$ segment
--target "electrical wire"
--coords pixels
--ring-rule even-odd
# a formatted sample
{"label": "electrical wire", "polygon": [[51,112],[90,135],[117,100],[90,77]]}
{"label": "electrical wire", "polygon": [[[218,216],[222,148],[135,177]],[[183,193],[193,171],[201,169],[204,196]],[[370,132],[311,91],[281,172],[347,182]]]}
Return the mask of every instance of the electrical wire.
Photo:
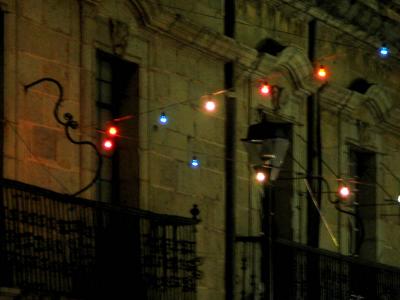
{"label": "electrical wire", "polygon": [[339,248],[339,244],[332,230],[321,210],[317,202],[310,186],[307,179],[305,178],[304,177],[304,182],[307,188],[307,190],[313,203],[319,214],[321,219],[329,234],[332,240],[332,241],[336,248]]}

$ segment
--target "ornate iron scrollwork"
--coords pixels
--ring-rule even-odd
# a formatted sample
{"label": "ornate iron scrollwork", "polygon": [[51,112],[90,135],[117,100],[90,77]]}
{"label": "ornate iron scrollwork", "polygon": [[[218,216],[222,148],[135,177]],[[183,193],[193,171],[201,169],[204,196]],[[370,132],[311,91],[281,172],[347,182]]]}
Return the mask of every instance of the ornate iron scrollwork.
{"label": "ornate iron scrollwork", "polygon": [[64,121],[59,115],[59,111],[61,104],[63,100],[63,88],[59,81],[48,77],[44,77],[29,84],[24,86],[26,92],[30,88],[45,81],[53,83],[58,87],[59,92],[59,96],[53,111],[54,117],[58,123],[64,127],[65,134],[69,141],[74,144],[82,146],[87,145],[91,147],[96,152],[98,159],[98,164],[97,169],[95,175],[91,181],[85,186],[76,192],[70,195],[72,196],[76,196],[82,193],[88,189],[97,181],[100,176],[103,161],[102,156],[95,144],[89,141],[79,141],[72,138],[70,130],[72,129],[76,130],[79,126],[78,122],[75,120],[72,114],[68,112],[63,115]]}

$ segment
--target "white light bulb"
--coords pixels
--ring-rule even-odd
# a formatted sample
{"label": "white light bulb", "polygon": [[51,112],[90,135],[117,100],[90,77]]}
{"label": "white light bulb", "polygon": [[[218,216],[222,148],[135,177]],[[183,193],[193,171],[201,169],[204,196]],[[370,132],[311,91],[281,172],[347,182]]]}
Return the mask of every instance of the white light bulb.
{"label": "white light bulb", "polygon": [[266,178],[266,176],[264,172],[260,171],[259,170],[256,174],[256,180],[259,182],[264,182]]}
{"label": "white light bulb", "polygon": [[205,108],[206,110],[211,112],[215,110],[216,106],[216,104],[214,100],[208,100],[205,104]]}

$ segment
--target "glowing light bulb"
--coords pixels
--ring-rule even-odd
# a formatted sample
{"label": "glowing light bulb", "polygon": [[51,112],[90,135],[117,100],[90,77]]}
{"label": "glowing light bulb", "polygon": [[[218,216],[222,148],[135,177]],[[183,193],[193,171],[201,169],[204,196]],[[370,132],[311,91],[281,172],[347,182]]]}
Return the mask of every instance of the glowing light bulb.
{"label": "glowing light bulb", "polygon": [[195,157],[197,156],[193,156],[191,162],[190,161],[190,166],[195,169],[196,167],[197,169],[200,165],[200,161]]}
{"label": "glowing light bulb", "polygon": [[400,204],[400,194],[397,199],[397,203],[398,201]]}
{"label": "glowing light bulb", "polygon": [[159,119],[159,123],[162,125],[166,125],[168,122],[168,118],[164,112],[163,111],[160,115]]}
{"label": "glowing light bulb", "polygon": [[317,74],[320,79],[325,79],[327,77],[327,73],[325,68],[322,64],[318,70],[318,73]]}
{"label": "glowing light bulb", "polygon": [[384,44],[378,49],[379,51],[379,55],[383,58],[387,57],[389,54],[389,48]]}
{"label": "glowing light bulb", "polygon": [[261,95],[266,96],[270,94],[271,88],[267,83],[262,83],[259,90]]}
{"label": "glowing light bulb", "polygon": [[110,136],[116,136],[118,132],[118,131],[117,127],[113,126],[112,126],[110,127],[109,127],[107,131]]}
{"label": "glowing light bulb", "polygon": [[256,180],[261,183],[265,181],[266,180],[266,176],[265,172],[261,171],[257,171],[256,176]]}
{"label": "glowing light bulb", "polygon": [[112,141],[108,139],[107,139],[103,141],[103,147],[104,149],[109,151],[110,149],[111,151],[114,145]]}
{"label": "glowing light bulb", "polygon": [[350,194],[350,189],[346,186],[341,186],[339,189],[339,193],[340,197],[344,199],[348,198],[348,197]]}
{"label": "glowing light bulb", "polygon": [[214,100],[212,99],[206,101],[204,106],[207,111],[211,112],[215,110],[216,106],[216,104]]}

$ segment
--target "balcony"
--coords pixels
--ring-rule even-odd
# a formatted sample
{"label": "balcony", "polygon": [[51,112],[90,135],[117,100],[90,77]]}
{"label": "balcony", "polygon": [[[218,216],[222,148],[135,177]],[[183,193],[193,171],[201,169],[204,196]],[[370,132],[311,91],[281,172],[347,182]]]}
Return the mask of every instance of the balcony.
{"label": "balcony", "polygon": [[[311,248],[297,243],[280,240],[274,240],[272,244],[272,269],[271,273],[274,299],[297,300],[307,300],[312,299],[329,300],[374,299],[396,300],[400,299],[400,269],[347,256],[319,249]],[[237,248],[238,264],[236,269],[240,278],[236,293],[238,299],[269,299],[264,293],[264,283],[268,277],[268,272],[262,266],[266,257],[262,255],[261,247],[263,239],[259,237],[243,237],[238,239]]]}
{"label": "balcony", "polygon": [[196,281],[198,277],[195,235],[196,219],[157,214],[125,207],[121,207],[67,196],[11,180],[0,180],[0,186],[2,191],[0,201],[0,287],[17,287],[21,292],[22,299],[43,296],[55,299],[61,297],[77,299],[196,299]]}

